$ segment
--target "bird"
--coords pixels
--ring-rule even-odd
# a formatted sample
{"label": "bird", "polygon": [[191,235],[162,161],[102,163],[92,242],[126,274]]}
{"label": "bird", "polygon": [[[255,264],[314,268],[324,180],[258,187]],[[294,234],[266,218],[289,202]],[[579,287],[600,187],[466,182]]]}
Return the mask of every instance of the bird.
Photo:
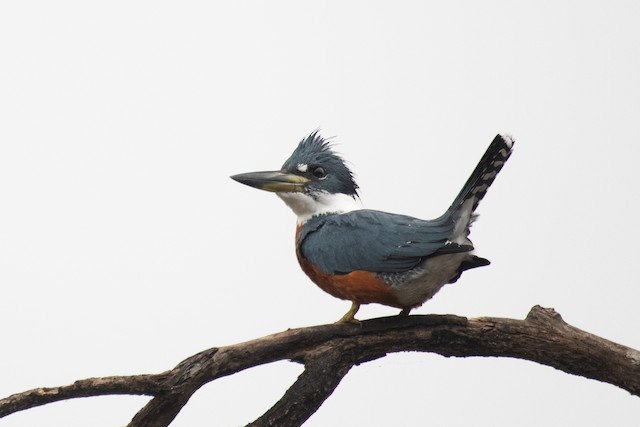
{"label": "bird", "polygon": [[317,129],[301,140],[293,152],[279,170],[244,173],[231,176],[233,180],[252,187],[274,193],[288,205],[297,217],[295,240],[295,251],[300,267],[312,281],[324,291],[337,298],[351,302],[351,308],[335,323],[359,323],[355,316],[362,304],[376,303],[401,309],[399,315],[405,316],[431,298],[446,284],[455,283],[465,271],[489,265],[490,261],[475,254],[473,243],[469,240],[470,228],[477,217],[476,209],[512,152],[515,140],[510,136],[498,134],[493,140],[466,182],[447,210],[441,216],[429,220],[363,208],[354,175],[344,159],[334,149],[333,141],[322,137]]}

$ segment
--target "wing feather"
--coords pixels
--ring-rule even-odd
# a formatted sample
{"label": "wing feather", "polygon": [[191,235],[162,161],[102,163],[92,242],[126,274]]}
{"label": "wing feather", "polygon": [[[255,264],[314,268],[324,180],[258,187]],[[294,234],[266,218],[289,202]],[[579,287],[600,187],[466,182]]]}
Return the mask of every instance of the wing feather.
{"label": "wing feather", "polygon": [[448,213],[434,220],[423,220],[407,216],[371,210],[359,210],[341,214],[323,215],[310,219],[302,228],[298,238],[302,255],[326,273],[335,274],[345,274],[355,270],[362,270],[376,272],[400,272],[410,270],[426,258],[437,254],[465,252],[474,249],[469,245],[458,245],[448,241],[454,229],[454,220]]}

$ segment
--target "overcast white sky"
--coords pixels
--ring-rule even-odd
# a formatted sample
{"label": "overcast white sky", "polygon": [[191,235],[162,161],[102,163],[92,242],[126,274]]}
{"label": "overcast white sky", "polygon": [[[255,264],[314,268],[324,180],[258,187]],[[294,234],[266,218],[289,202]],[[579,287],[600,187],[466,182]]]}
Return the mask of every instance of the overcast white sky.
{"label": "overcast white sky", "polygon": [[[638,279],[640,182],[640,3],[633,1],[476,2],[372,1],[83,2],[5,1],[0,4],[0,323],[2,330],[0,397],[39,386],[63,385],[84,377],[160,372],[202,349],[239,342],[290,328],[333,322],[350,306],[318,290],[298,268],[293,247],[295,216],[273,195],[241,186],[227,177],[236,173],[279,168],[301,138],[318,127],[334,140],[355,171],[365,206],[427,218],[436,217],[447,207],[496,133],[509,132],[518,140],[515,153],[484,200],[472,236],[479,254],[494,264],[467,274],[415,312],[523,318],[534,303],[556,308],[571,325],[640,349],[640,284]],[[615,387],[572,376],[529,362],[504,359],[450,359],[428,354],[399,354],[356,367],[307,425],[387,426],[391,425],[478,426],[601,425],[637,426],[640,400]],[[174,426],[242,425],[267,410],[296,378],[301,367],[283,362],[219,380],[200,390],[175,421]],[[116,426],[126,424],[147,398],[126,396],[93,398],[50,405],[0,419],[0,426]],[[358,315],[363,319],[396,314],[397,309],[366,305]]]}

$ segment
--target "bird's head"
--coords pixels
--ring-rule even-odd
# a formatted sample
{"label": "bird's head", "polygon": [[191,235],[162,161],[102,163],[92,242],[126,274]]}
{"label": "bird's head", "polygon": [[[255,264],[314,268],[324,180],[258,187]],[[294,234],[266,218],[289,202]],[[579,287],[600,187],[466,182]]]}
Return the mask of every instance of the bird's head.
{"label": "bird's head", "polygon": [[316,215],[327,213],[342,213],[360,208],[357,191],[358,187],[354,180],[352,173],[340,156],[334,152],[329,142],[321,137],[317,131],[312,133],[301,141],[298,146],[278,171],[254,172],[235,175],[230,178],[246,185],[263,190],[274,192],[298,215],[299,222],[303,222]]}

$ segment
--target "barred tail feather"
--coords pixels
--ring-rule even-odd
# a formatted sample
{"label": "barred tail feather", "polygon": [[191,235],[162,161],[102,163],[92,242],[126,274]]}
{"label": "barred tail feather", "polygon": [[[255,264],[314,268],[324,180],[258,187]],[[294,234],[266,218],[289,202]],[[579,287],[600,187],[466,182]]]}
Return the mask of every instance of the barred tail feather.
{"label": "barred tail feather", "polygon": [[[492,142],[449,209],[450,212],[454,213],[462,209],[463,205],[472,205],[469,214],[473,213],[484,196],[487,190],[511,154],[515,141],[508,135],[497,135]],[[474,200],[468,204],[464,202]]]}
{"label": "barred tail feather", "polygon": [[513,147],[514,141],[510,136],[504,135],[497,135],[492,142],[458,195],[452,204],[448,211],[453,218],[455,224],[452,236],[452,242],[463,245],[471,243],[468,237],[470,230],[470,226],[477,216],[474,212],[481,200],[508,158],[511,154]]}

